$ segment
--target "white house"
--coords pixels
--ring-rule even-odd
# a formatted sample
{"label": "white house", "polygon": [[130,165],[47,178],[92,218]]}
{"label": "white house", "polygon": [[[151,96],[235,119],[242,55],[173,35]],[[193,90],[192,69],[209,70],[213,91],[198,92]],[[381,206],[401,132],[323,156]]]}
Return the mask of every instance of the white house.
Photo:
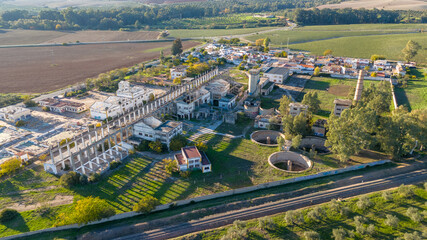
{"label": "white house", "polygon": [[145,140],[152,141],[160,140],[161,143],[165,144],[169,147],[171,139],[175,136],[182,133],[183,127],[183,123],[175,121],[170,121],[162,122],[158,119],[154,117],[148,117],[135,124],[133,128],[133,134],[134,136]]}
{"label": "white house", "polygon": [[283,84],[284,80],[286,80],[289,75],[289,69],[280,67],[271,67],[266,71],[265,71],[263,76],[266,77],[272,82],[279,84]]}
{"label": "white house", "polygon": [[31,116],[31,112],[30,109],[25,108],[21,107],[11,106],[6,106],[8,107],[1,108],[0,111],[0,119],[3,120],[7,121],[14,122],[25,119],[30,116]]}
{"label": "white house", "polygon": [[203,173],[211,172],[211,164],[205,153],[198,150],[196,146],[188,146],[190,147],[186,147],[182,148],[180,153],[174,155],[174,158],[177,163],[179,170],[182,171],[197,169],[201,169]]}
{"label": "white house", "polygon": [[178,78],[183,78],[187,76],[187,74],[186,70],[188,67],[189,66],[181,65],[174,68],[171,68],[170,71],[171,79],[174,80],[174,79],[180,77]]}

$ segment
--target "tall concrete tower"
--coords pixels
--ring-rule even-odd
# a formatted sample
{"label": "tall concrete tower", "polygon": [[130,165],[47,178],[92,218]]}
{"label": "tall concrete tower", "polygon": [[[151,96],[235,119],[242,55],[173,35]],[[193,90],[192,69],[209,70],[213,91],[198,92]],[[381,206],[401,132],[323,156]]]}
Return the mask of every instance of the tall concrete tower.
{"label": "tall concrete tower", "polygon": [[249,94],[250,96],[257,95],[258,90],[258,86],[260,79],[260,70],[258,69],[253,69],[249,70],[249,84],[248,88]]}
{"label": "tall concrete tower", "polygon": [[361,98],[363,90],[364,72],[365,74],[364,70],[360,70],[356,88],[354,97],[354,101],[359,101]]}

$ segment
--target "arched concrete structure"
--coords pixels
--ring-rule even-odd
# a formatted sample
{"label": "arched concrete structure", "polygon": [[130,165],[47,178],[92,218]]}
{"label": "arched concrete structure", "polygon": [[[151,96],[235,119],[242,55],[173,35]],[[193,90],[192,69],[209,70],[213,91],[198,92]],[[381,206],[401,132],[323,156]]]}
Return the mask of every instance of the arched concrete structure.
{"label": "arched concrete structure", "polygon": [[281,136],[284,140],[285,138],[284,134],[281,133],[277,131],[269,130],[258,130],[260,131],[256,131],[251,134],[251,140],[256,143],[263,146],[269,146],[273,147],[278,146],[277,141],[277,137]]}
{"label": "arched concrete structure", "polygon": [[300,173],[308,170],[312,168],[313,164],[313,163],[310,159],[303,155],[299,154],[295,152],[287,151],[283,151],[281,152],[277,152],[270,155],[268,159],[269,165],[278,170],[287,172],[292,173]]}

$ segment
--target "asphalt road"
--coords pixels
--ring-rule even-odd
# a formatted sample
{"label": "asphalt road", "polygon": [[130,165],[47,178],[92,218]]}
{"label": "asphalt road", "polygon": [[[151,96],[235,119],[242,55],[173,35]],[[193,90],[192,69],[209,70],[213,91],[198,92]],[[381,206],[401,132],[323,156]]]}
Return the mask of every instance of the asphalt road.
{"label": "asphalt road", "polygon": [[427,180],[427,168],[419,170],[384,178],[368,181],[328,190],[309,194],[289,199],[269,203],[232,212],[208,216],[202,219],[183,223],[122,237],[116,239],[122,240],[137,239],[151,240],[152,239],[167,239],[182,236],[190,233],[224,226],[230,224],[236,220],[246,220],[274,214],[290,210],[330,201],[331,199],[346,198],[358,195],[391,188],[397,187],[402,184],[413,184],[425,181]]}

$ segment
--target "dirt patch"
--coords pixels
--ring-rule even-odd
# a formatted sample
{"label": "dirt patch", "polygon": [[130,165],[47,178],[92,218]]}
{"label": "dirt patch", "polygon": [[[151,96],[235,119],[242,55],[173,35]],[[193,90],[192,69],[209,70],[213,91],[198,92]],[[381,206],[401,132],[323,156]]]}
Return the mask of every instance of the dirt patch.
{"label": "dirt patch", "polygon": [[[160,49],[165,49],[164,54],[170,54],[171,42],[156,42],[154,43],[131,43],[109,44],[85,45],[45,47],[6,48],[0,49],[0,71],[2,74],[0,81],[0,93],[42,93],[58,89],[84,81],[88,78],[97,76],[100,73],[106,72],[113,69],[132,66],[132,65],[159,57]],[[195,42],[186,41],[182,43],[184,48],[190,48],[199,44]]]}
{"label": "dirt patch", "polygon": [[376,1],[368,0],[355,0],[351,1],[345,1],[338,4],[331,4],[323,5],[318,7],[319,9],[328,8],[360,8],[373,9],[373,8],[389,10],[409,10],[407,9],[416,10],[423,10],[427,9],[427,2],[420,0],[374,0]]}
{"label": "dirt patch", "polygon": [[76,32],[71,32],[67,34],[44,42],[45,43],[66,43],[71,42],[73,43],[77,41],[82,42],[94,42],[113,41],[117,41],[140,40],[150,40],[157,39],[159,32],[153,31],[143,31],[131,32],[109,31],[78,31]]}
{"label": "dirt patch", "polygon": [[46,205],[52,207],[69,204],[73,203],[74,196],[65,196],[57,195],[53,200],[42,203],[30,204],[27,205],[22,203],[14,203],[8,207],[16,210],[20,212],[25,211],[33,210],[43,205]]}
{"label": "dirt patch", "polygon": [[333,85],[328,89],[328,93],[338,96],[348,96],[349,93],[352,88],[352,86],[346,85]]}

